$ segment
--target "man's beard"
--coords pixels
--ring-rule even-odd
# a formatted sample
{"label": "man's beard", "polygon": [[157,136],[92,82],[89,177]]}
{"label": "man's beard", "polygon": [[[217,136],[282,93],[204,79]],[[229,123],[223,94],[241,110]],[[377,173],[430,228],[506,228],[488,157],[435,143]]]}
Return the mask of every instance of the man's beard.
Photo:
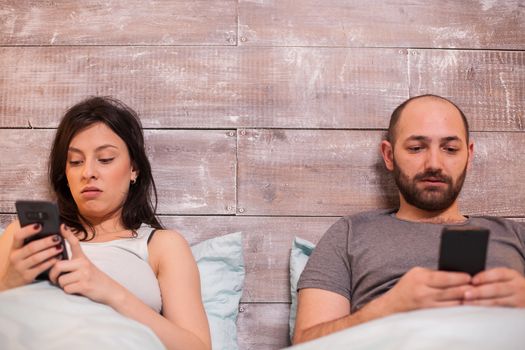
{"label": "man's beard", "polygon": [[[399,190],[406,202],[422,210],[431,211],[441,211],[450,207],[458,197],[464,182],[466,176],[467,164],[455,183],[452,178],[443,174],[441,170],[434,170],[430,169],[422,173],[416,174],[412,180],[401,170],[394,160],[394,179]],[[446,184],[446,188],[438,187],[419,189],[417,186],[418,182],[431,177]]]}

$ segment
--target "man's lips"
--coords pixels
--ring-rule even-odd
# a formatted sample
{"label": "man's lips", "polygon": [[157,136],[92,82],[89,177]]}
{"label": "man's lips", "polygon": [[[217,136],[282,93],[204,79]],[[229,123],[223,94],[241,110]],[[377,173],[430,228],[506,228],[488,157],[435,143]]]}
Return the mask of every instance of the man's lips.
{"label": "man's lips", "polygon": [[437,178],[422,178],[424,179],[420,179],[418,182],[423,184],[423,186],[438,187],[442,187],[448,185],[447,181],[443,179]]}
{"label": "man's lips", "polygon": [[446,180],[441,178],[429,177],[428,178],[424,178],[419,181],[425,182],[438,183],[446,183]]}

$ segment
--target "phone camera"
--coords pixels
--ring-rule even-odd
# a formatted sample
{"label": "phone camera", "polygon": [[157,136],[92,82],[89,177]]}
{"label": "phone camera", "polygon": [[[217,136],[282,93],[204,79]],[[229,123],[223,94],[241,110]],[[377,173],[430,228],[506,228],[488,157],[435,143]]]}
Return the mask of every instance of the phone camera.
{"label": "phone camera", "polygon": [[37,212],[28,212],[27,214],[27,218],[30,220],[46,220],[48,217],[47,213],[39,211]]}

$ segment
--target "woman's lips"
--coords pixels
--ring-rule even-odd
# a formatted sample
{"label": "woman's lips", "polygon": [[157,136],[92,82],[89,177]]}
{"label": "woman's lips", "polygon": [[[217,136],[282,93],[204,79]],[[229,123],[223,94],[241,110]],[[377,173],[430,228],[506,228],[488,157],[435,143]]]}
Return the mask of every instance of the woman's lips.
{"label": "woman's lips", "polygon": [[81,191],[81,196],[87,199],[92,199],[97,197],[101,195],[102,193],[102,191],[100,189],[96,188],[86,188]]}

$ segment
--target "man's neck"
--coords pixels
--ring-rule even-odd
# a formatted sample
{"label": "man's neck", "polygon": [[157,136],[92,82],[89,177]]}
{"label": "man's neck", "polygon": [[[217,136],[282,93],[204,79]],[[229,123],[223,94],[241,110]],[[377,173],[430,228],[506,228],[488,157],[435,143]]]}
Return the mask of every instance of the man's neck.
{"label": "man's neck", "polygon": [[438,224],[455,224],[464,222],[467,218],[459,212],[459,207],[456,200],[450,207],[443,210],[437,211],[428,211],[413,206],[405,201],[402,197],[400,200],[400,207],[396,215],[397,218],[403,220],[417,222],[433,223]]}

